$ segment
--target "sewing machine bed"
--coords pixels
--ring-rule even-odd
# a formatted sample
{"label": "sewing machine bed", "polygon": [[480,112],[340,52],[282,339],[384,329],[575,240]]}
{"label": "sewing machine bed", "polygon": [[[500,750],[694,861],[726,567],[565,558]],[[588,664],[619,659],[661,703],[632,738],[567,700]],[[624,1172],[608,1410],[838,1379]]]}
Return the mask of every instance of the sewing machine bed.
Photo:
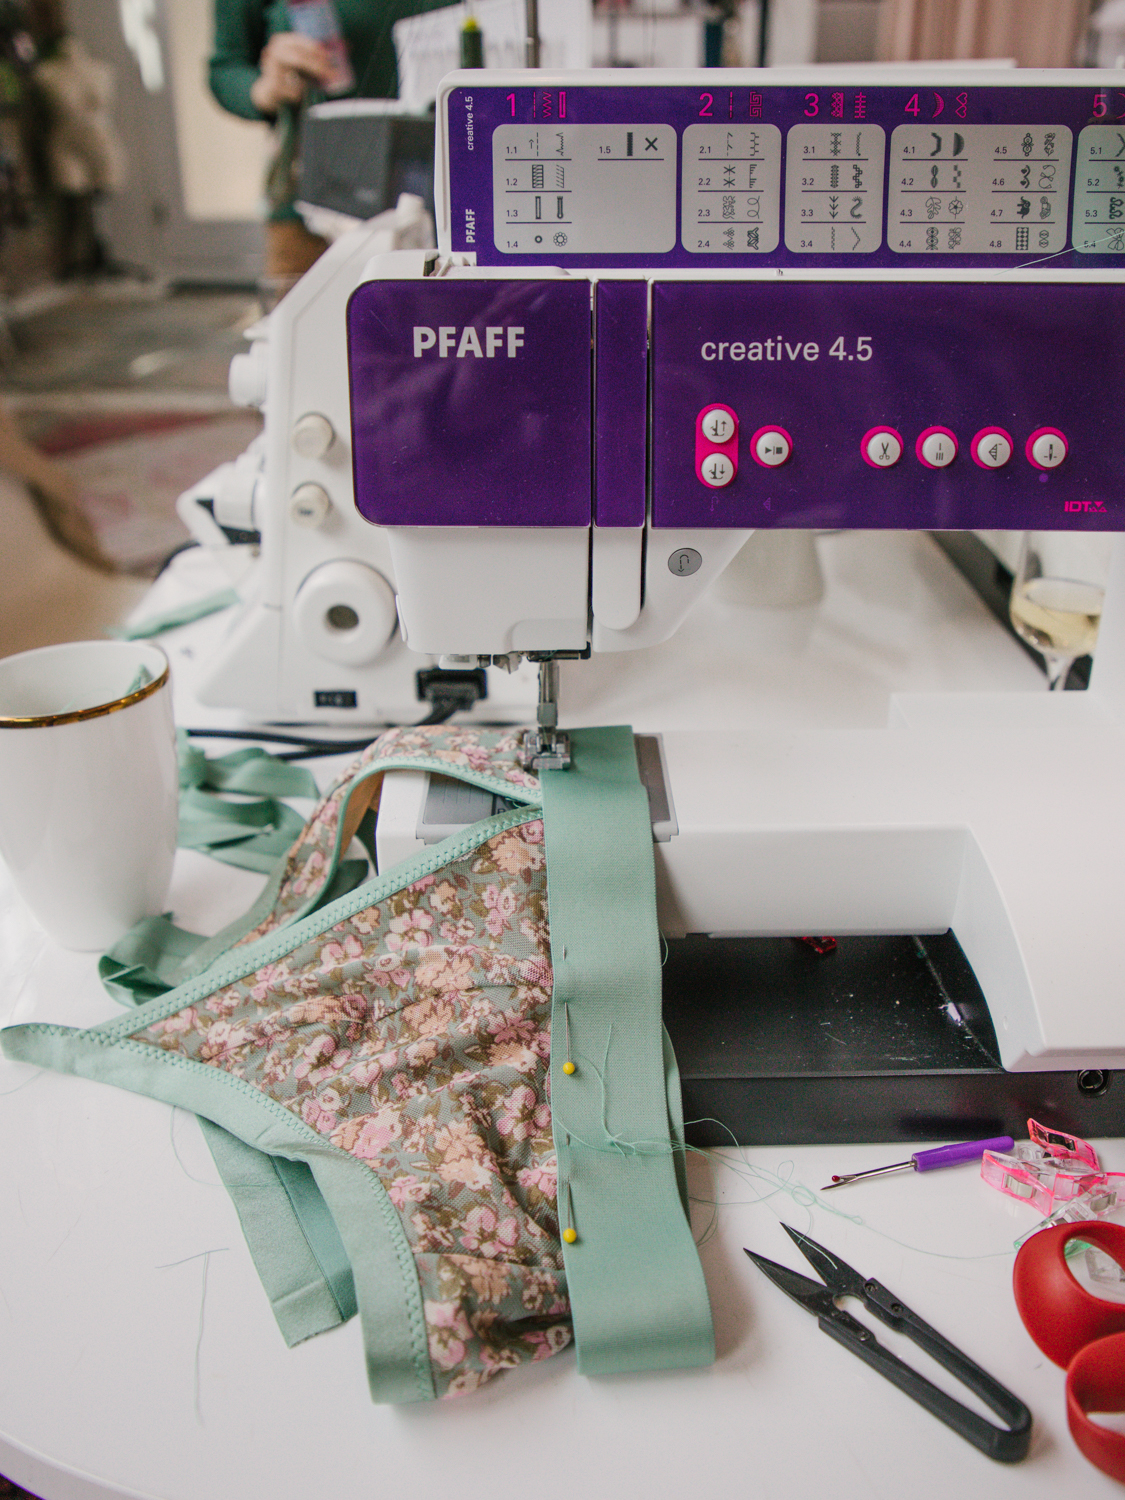
{"label": "sewing machine bed", "polygon": [[700,933],[669,941],[664,971],[664,1016],[681,1072],[687,1140],[697,1146],[923,1141],[1025,1134],[1030,1117],[1086,1137],[1125,1134],[1125,1083],[1111,1071],[1005,1072],[999,1064],[995,1031],[976,979],[952,931],[939,935],[842,937],[831,951],[819,953],[806,941],[790,938],[712,938]]}

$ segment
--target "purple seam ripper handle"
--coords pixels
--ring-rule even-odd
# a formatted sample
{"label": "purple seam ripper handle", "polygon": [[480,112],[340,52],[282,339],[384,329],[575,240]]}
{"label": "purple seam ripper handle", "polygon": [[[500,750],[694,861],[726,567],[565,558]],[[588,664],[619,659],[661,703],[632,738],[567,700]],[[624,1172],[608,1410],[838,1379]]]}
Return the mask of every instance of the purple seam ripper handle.
{"label": "purple seam ripper handle", "polygon": [[1009,1152],[1014,1148],[1014,1141],[1010,1136],[992,1138],[950,1145],[916,1153],[911,1157],[916,1171],[925,1171],[954,1165],[963,1162],[981,1158],[985,1151]]}

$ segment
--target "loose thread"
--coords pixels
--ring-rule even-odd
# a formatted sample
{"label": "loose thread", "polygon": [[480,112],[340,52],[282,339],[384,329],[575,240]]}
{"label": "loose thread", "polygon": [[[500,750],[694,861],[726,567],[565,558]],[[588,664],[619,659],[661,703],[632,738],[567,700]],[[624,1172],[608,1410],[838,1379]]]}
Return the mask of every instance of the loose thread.
{"label": "loose thread", "polygon": [[[592,1152],[625,1156],[673,1156],[678,1154],[704,1158],[717,1169],[729,1173],[746,1185],[756,1189],[754,1197],[742,1200],[707,1196],[693,1192],[688,1195],[693,1206],[712,1210],[696,1242],[700,1248],[708,1243],[718,1234],[719,1212],[725,1206],[769,1206],[772,1200],[782,1194],[803,1213],[811,1226],[814,1209],[864,1229],[899,1247],[938,1259],[969,1262],[995,1259],[1010,1254],[1009,1249],[972,1255],[961,1255],[913,1245],[871,1225],[862,1215],[846,1211],[837,1199],[831,1199],[791,1178],[793,1163],[784,1161],[775,1172],[743,1160],[732,1160],[729,1154],[732,1150],[740,1154],[742,1149],[733,1133],[721,1120],[709,1119],[686,1122],[690,1125],[714,1124],[731,1136],[731,1147],[707,1148],[667,1140],[627,1141],[609,1134],[604,1144],[589,1142],[567,1128],[563,1130],[569,1148],[572,1143]],[[568,1196],[568,1216],[572,1213]]]}
{"label": "loose thread", "polygon": [[204,1426],[201,1405],[201,1351],[204,1329],[206,1296],[210,1257],[212,1252],[204,1252],[198,1326],[194,1363],[194,1404],[197,1423]]}
{"label": "loose thread", "polygon": [[31,1075],[13,1088],[0,1091],[0,1098],[11,1096],[33,1083],[42,1078],[45,1070],[35,1067]]}
{"label": "loose thread", "polygon": [[177,1113],[191,1113],[182,1111],[178,1106],[173,1105],[170,1116],[169,1133],[170,1144],[177,1163],[184,1175],[192,1182],[211,1187],[220,1186],[212,1181],[197,1176],[190,1172],[180,1155],[175,1137],[175,1128]]}
{"label": "loose thread", "polygon": [[[807,1223],[811,1225],[814,1209],[863,1228],[897,1246],[939,1259],[958,1261],[991,1260],[1010,1253],[1009,1249],[966,1256],[914,1246],[872,1226],[860,1215],[846,1211],[837,1198],[828,1199],[819,1192],[791,1179],[792,1162],[782,1163],[776,1173],[753,1165],[743,1159],[736,1163],[726,1154],[733,1150],[741,1155],[742,1147],[725,1122],[712,1118],[690,1121],[689,1125],[713,1124],[730,1137],[731,1147],[702,1148],[664,1138],[632,1141],[610,1130],[608,1119],[609,1102],[606,1082],[612,1038],[612,1024],[607,1035],[600,1068],[581,1052],[575,1054],[596,1079],[600,1093],[602,1141],[589,1141],[564,1123],[559,1097],[553,1101],[554,1112],[566,1140],[568,1153],[572,1144],[594,1153],[624,1156],[703,1156],[717,1167],[759,1190],[746,1202],[750,1206],[767,1205],[781,1193],[805,1214]],[[737,1207],[737,1200],[709,1198],[693,1193],[688,1196],[692,1205],[711,1209],[711,1215],[696,1243],[705,1246],[718,1232],[718,1214],[725,1202]],[[562,1235],[568,1244],[577,1241],[569,1176],[565,1185],[567,1226]],[[564,1005],[564,1017],[567,1028],[567,1057],[570,1062],[569,1011]]]}
{"label": "loose thread", "polygon": [[205,1312],[210,1258],[213,1254],[227,1251],[230,1247],[213,1247],[176,1261],[157,1265],[155,1269],[168,1269],[180,1266],[199,1259],[203,1261],[198,1322],[194,1356],[193,1379],[193,1401],[197,1424],[204,1425],[201,1402],[201,1352],[205,1323]]}
{"label": "loose thread", "polygon": [[174,1268],[211,1255],[229,1250],[231,1247],[213,1247],[206,1251],[196,1253],[173,1262],[156,1264],[155,1269],[165,1269]]}
{"label": "loose thread", "polygon": [[[874,1226],[860,1215],[846,1212],[834,1201],[800,1183],[793,1183],[781,1174],[783,1168],[793,1169],[791,1161],[782,1163],[778,1172],[774,1173],[744,1161],[736,1165],[724,1153],[732,1148],[697,1148],[688,1146],[687,1150],[694,1154],[710,1158],[717,1167],[727,1170],[746,1183],[753,1185],[760,1181],[772,1184],[771,1191],[746,1201],[747,1206],[765,1206],[779,1193],[784,1193],[796,1205],[804,1210],[810,1225],[814,1208],[859,1227],[900,1248],[935,1259],[960,1262],[975,1262],[1003,1258],[1011,1254],[1009,1248],[972,1255],[956,1254],[913,1244]],[[726,1204],[741,1206],[737,1200],[708,1198],[692,1194],[691,1202],[714,1209],[708,1235],[714,1234],[718,1211]],[[721,1121],[707,1121],[719,1125],[724,1131],[728,1129]],[[741,1151],[736,1142],[735,1149]]]}

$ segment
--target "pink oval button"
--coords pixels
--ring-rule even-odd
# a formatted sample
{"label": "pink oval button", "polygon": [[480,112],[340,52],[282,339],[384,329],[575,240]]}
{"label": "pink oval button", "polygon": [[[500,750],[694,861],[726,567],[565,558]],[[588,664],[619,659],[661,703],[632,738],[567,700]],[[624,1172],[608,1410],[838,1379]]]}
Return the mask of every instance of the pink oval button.
{"label": "pink oval button", "polygon": [[994,470],[1005,466],[1010,460],[1015,450],[1012,437],[1007,431],[997,426],[988,426],[978,431],[971,439],[970,454],[975,464],[987,470]]}

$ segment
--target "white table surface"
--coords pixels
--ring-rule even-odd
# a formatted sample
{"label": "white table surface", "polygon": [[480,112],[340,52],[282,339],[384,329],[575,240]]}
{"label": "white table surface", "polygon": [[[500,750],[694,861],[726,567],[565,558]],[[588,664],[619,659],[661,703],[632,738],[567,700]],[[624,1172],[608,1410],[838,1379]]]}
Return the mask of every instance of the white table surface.
{"label": "white table surface", "polygon": [[[572,1352],[502,1377],[466,1399],[405,1409],[370,1404],[356,1322],[287,1351],[259,1285],[234,1212],[192,1116],[113,1088],[0,1060],[0,1470],[49,1500],[84,1500],[110,1495],[196,1500],[439,1493],[475,1500],[525,1488],[545,1500],[627,1500],[717,1491],[780,1500],[844,1497],[1096,1497],[1121,1491],[1080,1457],[1066,1429],[1062,1372],[1041,1356],[1022,1327],[1010,1293],[1014,1242],[1036,1215],[984,1185],[975,1166],[883,1179],[820,1196],[831,1173],[874,1166],[910,1154],[888,1145],[749,1149],[690,1160],[694,1221],[715,1314],[719,1359],[709,1370],[592,1380],[577,1375]],[[637,728],[700,726],[708,713],[781,722],[882,723],[892,689],[1003,687],[1043,691],[1041,678],[924,538],[826,538],[827,600],[804,618],[746,619],[738,645],[731,605],[716,600],[677,645],[618,668],[594,661],[589,676],[563,679],[572,723],[631,719]],[[805,1271],[779,1222],[802,1228],[888,1287],[1029,1403],[1036,1423],[1030,1458],[1012,1468],[990,1462],[831,1340],[744,1257],[743,1245]],[[40,1020],[87,1026],[114,1012],[97,981],[95,956],[61,951],[28,916],[0,869],[0,1024]],[[170,904],[181,924],[211,932],[250,902],[261,880],[185,851],[177,859]],[[1125,1141],[1097,1142],[1105,1166],[1125,1170]],[[880,1327],[878,1337],[927,1371],[925,1357]],[[184,634],[167,640],[174,667],[188,663]]]}

